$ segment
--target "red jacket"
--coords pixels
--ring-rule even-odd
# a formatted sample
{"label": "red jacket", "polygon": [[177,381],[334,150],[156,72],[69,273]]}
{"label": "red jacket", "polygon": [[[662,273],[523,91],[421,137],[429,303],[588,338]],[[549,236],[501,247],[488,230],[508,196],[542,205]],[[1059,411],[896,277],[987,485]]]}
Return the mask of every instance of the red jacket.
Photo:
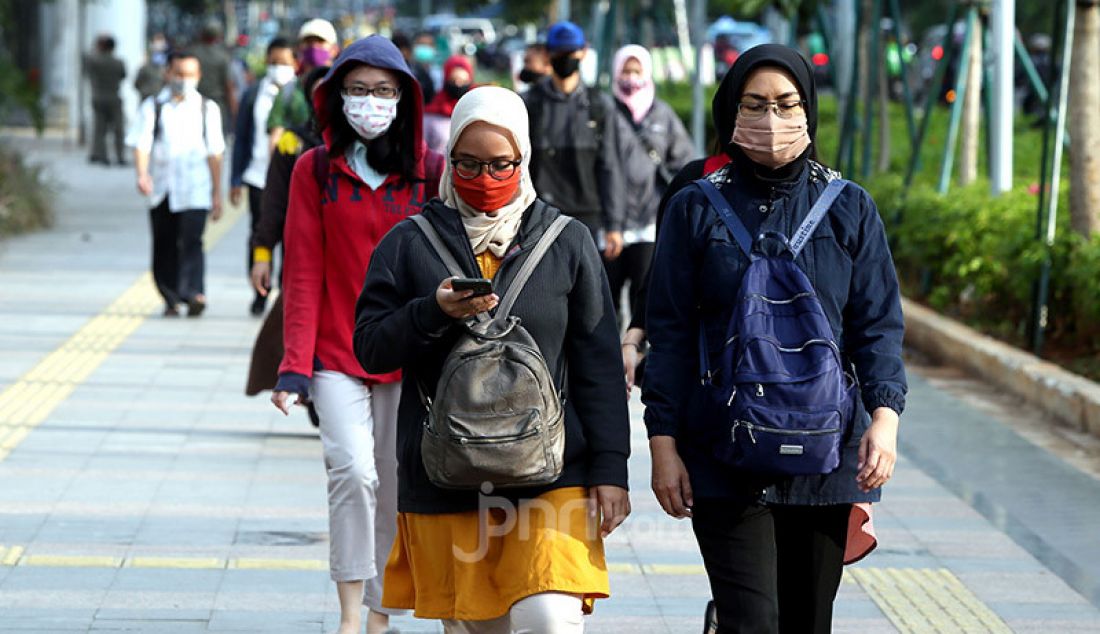
{"label": "red jacket", "polygon": [[[355,308],[375,246],[391,228],[406,217],[418,213],[427,201],[437,196],[442,157],[424,147],[420,125],[422,97],[403,60],[390,43],[373,37],[358,41],[341,55],[337,62],[360,61],[391,68],[409,77],[403,98],[414,103],[414,127],[416,167],[413,182],[407,182],[400,173],[390,173],[374,191],[357,176],[343,155],[329,156],[324,191],[315,164],[323,148],[309,150],[294,164],[284,236],[285,260],[283,278],[285,352],[276,389],[307,395],[313,370],[329,370],[365,379],[368,383],[388,383],[400,381],[400,372],[369,376],[358,363],[352,348]],[[328,78],[316,89],[314,100],[320,107],[330,88]],[[326,147],[332,146],[326,129]]]}

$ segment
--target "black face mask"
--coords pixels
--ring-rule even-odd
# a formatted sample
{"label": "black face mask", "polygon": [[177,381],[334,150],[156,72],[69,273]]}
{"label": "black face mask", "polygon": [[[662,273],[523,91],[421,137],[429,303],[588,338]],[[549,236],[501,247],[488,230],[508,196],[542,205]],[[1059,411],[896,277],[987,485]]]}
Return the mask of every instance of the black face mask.
{"label": "black face mask", "polygon": [[455,100],[459,99],[469,91],[470,87],[468,84],[460,85],[451,81],[447,81],[444,85],[444,90],[448,96]]}
{"label": "black face mask", "polygon": [[551,63],[554,73],[560,78],[565,79],[579,71],[580,60],[568,54],[558,57],[552,58]]}
{"label": "black face mask", "polygon": [[518,75],[519,80],[525,83],[530,84],[535,83],[546,75],[528,68],[523,68]]}

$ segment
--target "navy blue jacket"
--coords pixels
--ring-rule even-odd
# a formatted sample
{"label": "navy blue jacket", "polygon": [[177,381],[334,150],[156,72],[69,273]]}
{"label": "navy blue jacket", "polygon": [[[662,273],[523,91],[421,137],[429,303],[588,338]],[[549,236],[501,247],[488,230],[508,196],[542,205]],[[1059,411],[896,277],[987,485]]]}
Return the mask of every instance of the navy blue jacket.
{"label": "navy blue jacket", "polygon": [[[767,501],[786,504],[831,504],[878,501],[881,491],[862,493],[855,482],[858,444],[870,421],[867,412],[883,406],[903,412],[907,388],[902,358],[903,321],[898,283],[882,222],[872,198],[855,183],[847,186],[796,261],[812,281],[845,359],[853,365],[861,388],[862,406],[837,470],[830,474],[773,480],[734,471],[711,458],[709,448],[694,445],[690,427],[708,422],[697,417],[694,406],[701,401],[698,328],[705,327],[713,359],[722,344],[747,260],[697,187],[688,186],[671,198],[661,226],[652,267],[647,310],[648,337],[651,345],[643,394],[648,435],[672,435],[689,472],[695,497],[758,497],[767,486]],[[729,165],[709,176],[754,235],[771,231],[792,235],[828,182],[839,174],[807,160],[795,178],[770,183]]]}
{"label": "navy blue jacket", "polygon": [[230,173],[230,184],[233,188],[243,185],[242,177],[251,162],[255,135],[255,116],[254,109],[257,92],[263,80],[258,80],[246,89],[240,101],[237,115]]}

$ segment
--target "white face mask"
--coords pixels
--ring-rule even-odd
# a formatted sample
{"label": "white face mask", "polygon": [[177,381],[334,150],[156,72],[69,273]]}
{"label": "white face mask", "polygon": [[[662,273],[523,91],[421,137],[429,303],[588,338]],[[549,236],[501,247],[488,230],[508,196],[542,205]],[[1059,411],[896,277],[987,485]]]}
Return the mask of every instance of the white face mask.
{"label": "white face mask", "polygon": [[272,65],[267,67],[267,76],[271,81],[280,86],[285,85],[294,79],[296,72],[295,67],[290,65]]}
{"label": "white face mask", "polygon": [[343,111],[348,122],[361,137],[368,140],[374,139],[384,134],[389,129],[397,114],[397,107],[400,97],[389,99],[378,98],[372,95],[358,96],[344,96]]}
{"label": "white face mask", "polygon": [[178,78],[170,80],[169,84],[171,89],[174,94],[182,96],[188,96],[197,93],[199,81],[198,79],[190,78]]}

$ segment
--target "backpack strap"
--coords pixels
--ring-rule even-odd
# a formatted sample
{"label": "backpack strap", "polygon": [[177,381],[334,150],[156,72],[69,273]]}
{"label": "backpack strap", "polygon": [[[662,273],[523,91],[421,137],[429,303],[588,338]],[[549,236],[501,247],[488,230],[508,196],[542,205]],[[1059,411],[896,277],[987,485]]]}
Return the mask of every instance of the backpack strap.
{"label": "backpack strap", "polygon": [[815,202],[804,221],[798,228],[788,243],[793,257],[797,257],[831,207],[840,193],[846,185],[848,181],[838,178],[829,182],[825,189]]}
{"label": "backpack strap", "polygon": [[451,275],[457,277],[464,277],[466,276],[456,260],[444,243],[441,237],[428,219],[422,215],[417,214],[409,217],[417,226],[425,236],[432,247]]}
{"label": "backpack strap", "polygon": [[494,319],[502,322],[507,319],[516,300],[536,268],[557,238],[569,223],[571,219],[567,216],[561,215],[546,229],[524,262],[516,276],[510,284],[502,299]]}
{"label": "backpack strap", "polygon": [[748,230],[733,210],[729,203],[712,182],[704,178],[693,182],[706,197],[741,249],[750,261],[757,258],[752,252],[753,239]]}

